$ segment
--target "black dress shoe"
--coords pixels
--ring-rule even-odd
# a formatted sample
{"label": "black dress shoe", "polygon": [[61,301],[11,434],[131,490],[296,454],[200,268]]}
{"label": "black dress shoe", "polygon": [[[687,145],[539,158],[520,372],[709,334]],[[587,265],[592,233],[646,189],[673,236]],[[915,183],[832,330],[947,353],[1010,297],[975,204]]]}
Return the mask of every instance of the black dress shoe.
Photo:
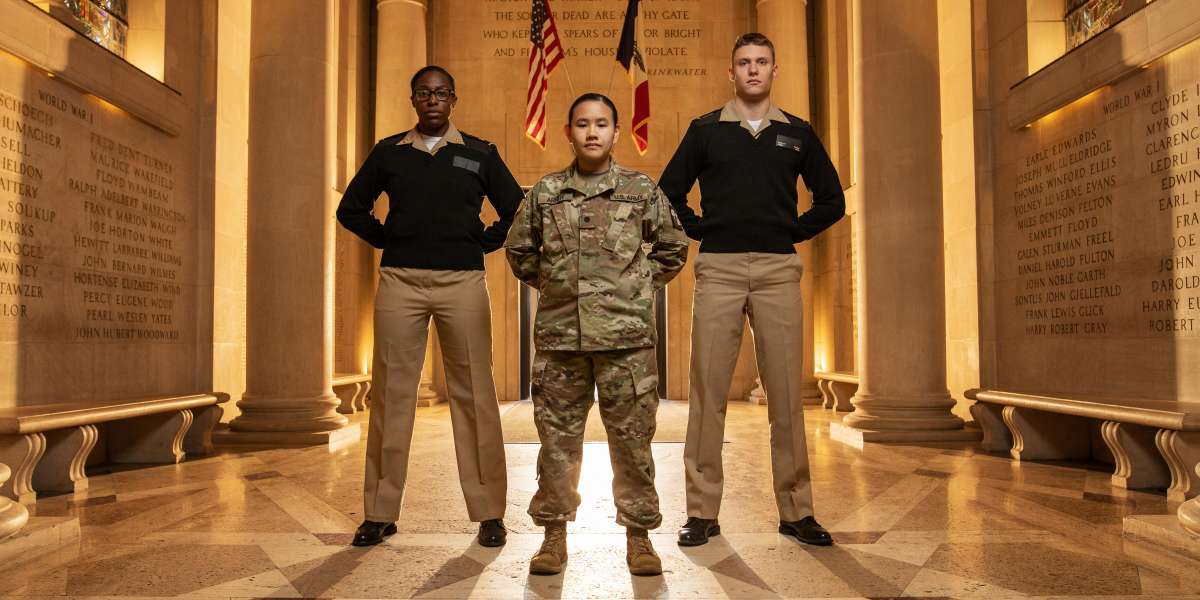
{"label": "black dress shoe", "polygon": [[395,534],[397,530],[395,523],[391,523],[368,521],[364,521],[358,528],[352,542],[352,546],[369,546],[381,543],[385,537]]}
{"label": "black dress shoe", "polygon": [[480,522],[479,532],[477,538],[481,546],[488,547],[497,547],[505,545],[507,532],[501,519],[492,519]]}
{"label": "black dress shoe", "polygon": [[678,536],[678,545],[683,546],[699,546],[707,543],[709,537],[720,536],[720,527],[716,519],[706,519],[695,517],[689,517],[686,523],[680,530]]}
{"label": "black dress shoe", "polygon": [[779,533],[792,536],[806,544],[822,546],[829,546],[833,544],[833,540],[829,532],[817,523],[814,517],[809,516],[797,521],[780,521]]}

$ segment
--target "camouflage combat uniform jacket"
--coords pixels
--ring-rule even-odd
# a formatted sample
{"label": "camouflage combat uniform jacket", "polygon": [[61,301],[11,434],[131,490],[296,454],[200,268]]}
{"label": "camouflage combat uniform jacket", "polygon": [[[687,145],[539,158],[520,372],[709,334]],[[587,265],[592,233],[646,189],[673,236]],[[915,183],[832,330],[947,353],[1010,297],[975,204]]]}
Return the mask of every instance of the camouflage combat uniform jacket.
{"label": "camouflage combat uniform jacket", "polygon": [[535,348],[548,351],[597,351],[652,347],[656,340],[653,309],[654,291],[675,277],[687,261],[688,241],[667,197],[646,174],[618,166],[614,160],[609,171],[597,180],[585,183],[574,167],[543,177],[525,196],[505,243],[508,260],[516,277],[540,291],[535,327]]}

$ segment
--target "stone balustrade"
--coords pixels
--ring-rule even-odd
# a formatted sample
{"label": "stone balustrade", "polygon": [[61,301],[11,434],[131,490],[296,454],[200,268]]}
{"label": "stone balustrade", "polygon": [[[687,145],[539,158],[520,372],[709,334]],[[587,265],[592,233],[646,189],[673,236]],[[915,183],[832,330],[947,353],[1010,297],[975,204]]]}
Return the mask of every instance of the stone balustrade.
{"label": "stone balustrade", "polygon": [[85,470],[89,457],[103,435],[108,462],[169,464],[181,461],[187,453],[207,454],[212,452],[212,431],[224,413],[220,405],[228,400],[228,394],[217,393],[147,398],[99,403],[70,403],[24,406],[0,410],[0,463],[12,465],[11,479],[6,472],[0,482],[0,496],[24,504],[35,503],[38,492],[80,493],[88,489],[88,481]]}
{"label": "stone balustrade", "polygon": [[859,377],[855,374],[840,372],[816,372],[816,377],[822,400],[822,407],[831,408],[839,412],[849,412],[854,410],[851,399],[857,391],[859,384]]}
{"label": "stone balustrade", "polygon": [[[984,432],[983,446],[985,450],[1007,452],[1016,460],[1112,459],[1112,486],[1124,489],[1165,489],[1169,500],[1180,503],[1177,512],[1182,528],[1200,537],[1200,403],[1158,400],[1043,395],[974,389],[966,392],[967,397],[977,401],[970,410]],[[1101,448],[1092,443],[1096,428],[1103,443]]]}
{"label": "stone balustrade", "polygon": [[372,384],[372,374],[335,374],[332,380],[333,393],[340,399],[341,403],[337,409],[340,414],[353,414],[357,412],[365,412],[368,408],[368,400]]}

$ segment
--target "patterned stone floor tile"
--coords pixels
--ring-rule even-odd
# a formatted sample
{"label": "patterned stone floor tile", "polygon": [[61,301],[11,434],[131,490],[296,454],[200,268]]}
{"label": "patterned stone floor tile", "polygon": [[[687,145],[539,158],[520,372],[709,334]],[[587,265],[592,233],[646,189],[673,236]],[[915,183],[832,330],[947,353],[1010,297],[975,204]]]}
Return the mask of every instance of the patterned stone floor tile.
{"label": "patterned stone floor tile", "polygon": [[359,524],[315,494],[308,487],[286,478],[261,480],[254,482],[253,486],[311,532],[330,533],[344,533],[353,532]]}
{"label": "patterned stone floor tile", "polygon": [[945,544],[936,551],[926,564],[927,568],[1031,595],[1070,594],[1092,596],[1123,594],[1137,594],[1141,592],[1140,577],[1136,566],[1123,562],[1119,558],[1103,559],[1090,554],[1063,549],[1051,544],[1023,543],[1002,544],[985,543],[981,544]]}
{"label": "patterned stone floor tile", "polygon": [[113,596],[171,596],[190,593],[274,570],[274,564],[258,547],[242,545],[207,545],[179,544],[165,547],[157,547],[119,557],[85,562],[68,568],[67,591],[68,595]]}
{"label": "patterned stone floor tile", "polygon": [[[685,519],[681,443],[653,445],[664,525],[651,536],[664,564],[664,576],[643,578],[627,574],[623,529],[616,525],[606,445],[585,444],[581,506],[568,538],[571,556],[564,574],[552,577],[530,576],[527,562],[542,540],[525,510],[536,488],[536,444],[507,444],[509,544],[501,548],[482,548],[473,540],[478,526],[467,519],[457,474],[446,406],[418,410],[408,486],[397,535],[373,549],[347,545],[362,515],[363,442],[332,452],[322,448],[254,450],[243,448],[173,465],[91,472],[89,493],[44,498],[31,508],[33,515],[79,517],[82,531],[79,542],[14,569],[0,569],[0,591],[22,600],[181,596],[199,600],[240,597],[399,598],[871,598],[1169,598],[1200,600],[1200,563],[1169,557],[1123,538],[1119,519],[1128,513],[1168,514],[1172,508],[1161,493],[1113,489],[1103,468],[1089,464],[1016,462],[1001,454],[980,452],[970,444],[867,445],[860,450],[828,439],[832,413],[816,408],[805,411],[817,518],[832,530],[839,544],[831,548],[807,547],[777,533],[765,407],[730,403],[724,455],[726,479],[721,518],[723,534],[701,547],[679,548],[674,534]],[[679,419],[681,410],[663,412]]]}
{"label": "patterned stone floor tile", "polygon": [[943,480],[912,475],[901,480],[850,515],[831,524],[830,531],[889,530],[910,511],[924,501],[926,497],[945,485]]}
{"label": "patterned stone floor tile", "polygon": [[[937,542],[880,542],[868,544],[849,544],[837,539],[838,545],[842,547],[851,548],[858,552],[879,556],[903,562],[919,567],[924,565],[941,544]],[[842,534],[838,534],[838,538],[842,538]]]}
{"label": "patterned stone floor tile", "polygon": [[302,533],[222,532],[177,532],[173,531],[147,535],[144,541],[148,543],[157,543],[164,546],[179,544],[220,545],[241,545],[260,548],[278,568],[323,558],[349,545],[350,537],[346,538],[344,543],[333,545],[326,544],[314,534]]}
{"label": "patterned stone floor tile", "polygon": [[883,531],[839,531],[836,542],[840,544],[872,544],[878,541],[887,532]]}
{"label": "patterned stone floor tile", "polygon": [[1028,598],[1029,596],[1014,590],[972,579],[961,575],[948,573],[934,569],[925,568],[918,573],[903,592],[906,597],[945,597],[961,599],[1000,600],[1015,598]]}
{"label": "patterned stone floor tile", "polygon": [[194,598],[198,599],[207,598],[251,597],[262,598],[296,598],[301,596],[283,573],[277,570],[269,570],[239,579],[225,582],[191,592],[179,595],[180,598]]}
{"label": "patterned stone floor tile", "polygon": [[1002,512],[990,510],[975,501],[978,491],[974,481],[967,479],[952,479],[935,488],[892,525],[891,530],[944,531],[965,531],[1021,529],[1028,525]]}

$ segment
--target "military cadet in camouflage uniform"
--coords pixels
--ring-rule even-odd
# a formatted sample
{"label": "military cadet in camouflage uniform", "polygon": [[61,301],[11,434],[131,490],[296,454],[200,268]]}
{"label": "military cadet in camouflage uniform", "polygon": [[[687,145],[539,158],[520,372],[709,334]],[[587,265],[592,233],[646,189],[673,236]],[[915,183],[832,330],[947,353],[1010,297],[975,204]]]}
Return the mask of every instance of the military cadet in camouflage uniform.
{"label": "military cadet in camouflage uniform", "polygon": [[581,499],[577,491],[586,418],[598,388],[600,412],[608,437],[618,523],[626,527],[629,571],[639,575],[661,575],[661,561],[651,546],[647,531],[660,525],[659,501],[655,488],[651,443],[655,430],[658,403],[653,295],[683,268],[689,243],[668,200],[647,175],[615,165],[610,153],[617,134],[617,113],[610,100],[599,94],[584,94],[571,108],[567,136],[578,158],[570,168],[544,177],[527,194],[504,244],[514,275],[540,292],[534,335],[536,351],[532,381],[534,416],[542,446],[538,459],[539,487],[528,510],[535,523],[546,527],[546,539],[529,566],[532,574],[558,574],[566,561],[565,522],[573,520]]}

